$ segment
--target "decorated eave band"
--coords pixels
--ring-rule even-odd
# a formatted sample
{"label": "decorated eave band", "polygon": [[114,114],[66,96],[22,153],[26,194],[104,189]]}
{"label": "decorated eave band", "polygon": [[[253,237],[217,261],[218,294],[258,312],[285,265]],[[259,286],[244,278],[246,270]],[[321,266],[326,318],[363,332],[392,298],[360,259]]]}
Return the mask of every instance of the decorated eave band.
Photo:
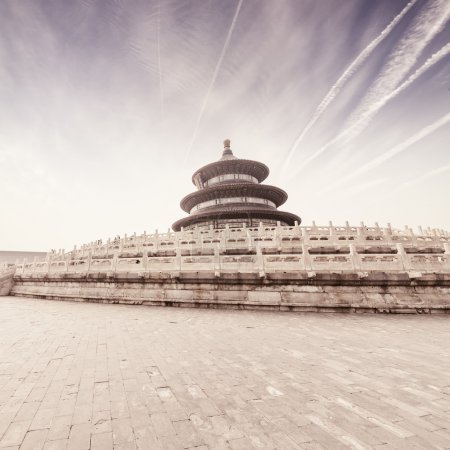
{"label": "decorated eave band", "polygon": [[[180,207],[189,214],[196,205],[209,201],[217,199],[234,198],[253,198],[266,200],[272,204],[273,203],[274,207],[278,207],[286,201],[288,196],[285,191],[275,186],[246,183],[237,183],[233,184],[225,184],[208,187],[189,194],[181,200]],[[236,203],[242,203],[242,201],[236,201]]]}
{"label": "decorated eave band", "polygon": [[206,165],[199,169],[193,174],[192,179],[193,184],[199,189],[203,188],[205,183],[210,180],[221,175],[232,174],[242,174],[249,175],[255,178],[259,184],[266,179],[269,174],[269,168],[263,163],[256,161],[244,159],[239,159],[234,159],[220,160]]}
{"label": "decorated eave band", "polygon": [[245,209],[238,207],[230,207],[230,209],[224,210],[205,210],[198,214],[188,216],[177,221],[172,225],[173,231],[179,231],[183,228],[189,228],[196,225],[203,225],[207,222],[224,221],[236,219],[241,219],[243,224],[249,219],[254,220],[253,226],[258,226],[259,222],[267,220],[278,222],[282,225],[293,226],[301,223],[301,218],[294,214],[287,212],[274,209],[268,209],[256,207],[246,207]]}

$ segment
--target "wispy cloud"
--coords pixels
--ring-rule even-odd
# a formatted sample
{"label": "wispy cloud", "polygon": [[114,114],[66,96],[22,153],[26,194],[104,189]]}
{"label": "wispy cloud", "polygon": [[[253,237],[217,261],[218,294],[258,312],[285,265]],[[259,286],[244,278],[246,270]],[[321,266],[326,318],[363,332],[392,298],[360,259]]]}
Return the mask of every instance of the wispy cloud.
{"label": "wispy cloud", "polygon": [[377,47],[391,32],[400,21],[415,4],[418,0],[412,0],[402,10],[384,29],[376,38],[371,41],[346,69],[339,78],[332,86],[315,111],[313,115],[296,139],[293,145],[289,151],[284,164],[283,169],[285,172],[289,165],[293,156],[302,140],[327,109],[348,81],[367,59]]}
{"label": "wispy cloud", "polygon": [[389,102],[395,98],[432,67],[450,54],[450,43],[447,43],[437,52],[427,59],[427,61],[418,69],[404,82],[387,95],[373,101],[358,118],[355,118],[355,122],[347,131],[347,136],[344,136],[345,142],[357,136],[367,127],[374,117]]}
{"label": "wispy cloud", "polygon": [[386,162],[400,153],[403,152],[413,145],[439,129],[450,123],[450,112],[430,125],[423,128],[407,139],[358,168],[348,175],[342,178],[337,182],[332,184],[321,192],[327,192],[335,189],[339,186],[366,173],[367,172]]}
{"label": "wispy cloud", "polygon": [[191,151],[193,145],[196,139],[199,127],[205,110],[211,93],[222,65],[223,60],[228,49],[231,38],[244,0],[239,0],[238,4],[235,11],[230,27],[228,31],[226,39],[218,60],[210,83],[202,104],[195,126],[191,141],[187,150],[186,154],[186,158],[188,157]]}
{"label": "wispy cloud", "polygon": [[296,169],[295,174],[297,174],[311,162],[330,148],[337,149],[348,143],[357,136],[365,129],[372,119],[385,105],[413,83],[419,77],[435,64],[448,55],[449,50],[447,45],[427,60],[425,64],[399,86],[405,75],[413,68],[422,52],[433,39],[442,31],[450,16],[450,3],[446,0],[436,0],[426,6],[422,13],[418,15],[404,37],[389,58],[381,73],[373,84],[355,112],[351,116],[343,130],[334,138],[321,147],[303,161]]}
{"label": "wispy cloud", "polygon": [[399,186],[396,190],[400,190],[409,188],[415,185],[419,184],[428,179],[433,178],[444,173],[449,172],[450,172],[450,164],[443,166],[432,170],[421,175],[409,181],[405,182]]}
{"label": "wispy cloud", "polygon": [[365,114],[380,97],[386,96],[401,83],[404,78],[416,64],[419,57],[430,42],[442,31],[450,16],[450,3],[446,0],[435,0],[426,4],[422,13],[418,15],[407,32],[405,36],[399,43],[368,92],[355,112],[350,118],[348,122],[351,124]]}
{"label": "wispy cloud", "polygon": [[340,193],[343,195],[348,196],[352,196],[360,194],[360,193],[385,183],[389,180],[385,177],[377,179],[368,181],[357,185],[353,185],[346,188]]}

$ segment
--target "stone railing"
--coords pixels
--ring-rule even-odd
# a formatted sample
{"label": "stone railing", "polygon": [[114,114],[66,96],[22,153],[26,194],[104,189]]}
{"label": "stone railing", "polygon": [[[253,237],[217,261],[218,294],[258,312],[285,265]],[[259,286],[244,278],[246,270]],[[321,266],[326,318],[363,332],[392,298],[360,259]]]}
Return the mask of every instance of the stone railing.
{"label": "stone railing", "polygon": [[[122,252],[144,247],[155,251],[173,249],[179,246],[183,248],[214,248],[218,243],[221,249],[252,246],[259,242],[265,246],[276,246],[303,243],[313,246],[339,246],[352,243],[356,245],[369,246],[373,245],[384,246],[394,246],[398,243],[402,243],[406,246],[416,246],[420,247],[441,246],[445,243],[450,242],[450,234],[442,230],[419,229],[419,233],[415,233],[411,228],[407,227],[403,230],[395,230],[390,227],[382,228],[378,226],[368,227],[363,225],[358,227],[347,225],[342,227],[334,226],[322,226],[264,227],[248,228],[202,229],[186,230],[178,232],[156,233],[127,236],[119,239],[109,239],[105,244],[93,243],[84,245],[80,248],[75,248],[69,253],[75,258],[81,258],[90,254],[107,254],[111,252]],[[63,249],[47,255],[49,259],[64,259],[66,254]]]}
{"label": "stone railing", "polygon": [[377,226],[373,227],[332,226],[320,227],[314,224],[309,227],[272,227],[209,229],[184,230],[176,233],[172,232],[136,235],[108,241],[104,244],[93,243],[67,253],[63,251],[48,254],[46,260],[18,263],[16,274],[28,274],[120,272],[189,272],[212,271],[217,275],[228,272],[257,273],[262,276],[269,272],[298,272],[343,271],[364,272],[373,271],[450,272],[450,234],[441,230],[421,230],[416,234],[408,227],[401,231]]}
{"label": "stone railing", "polygon": [[13,277],[15,273],[15,267],[13,266],[4,264],[0,266],[0,296],[4,296],[9,295],[13,285]]}
{"label": "stone railing", "polygon": [[1,265],[0,263],[0,276],[6,275],[10,273],[15,271],[16,269],[15,265],[13,264],[2,263]]}

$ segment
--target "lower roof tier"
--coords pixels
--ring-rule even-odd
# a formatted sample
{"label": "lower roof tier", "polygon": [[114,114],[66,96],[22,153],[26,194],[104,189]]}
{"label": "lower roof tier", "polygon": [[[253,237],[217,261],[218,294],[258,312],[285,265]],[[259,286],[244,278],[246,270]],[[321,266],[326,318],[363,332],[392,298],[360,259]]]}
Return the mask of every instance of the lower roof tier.
{"label": "lower roof tier", "polygon": [[248,220],[257,221],[255,222],[268,220],[277,222],[278,221],[289,226],[294,226],[296,221],[299,225],[301,222],[301,218],[294,214],[273,209],[254,207],[249,207],[245,209],[230,209],[218,211],[206,211],[186,217],[175,222],[172,226],[174,231],[180,231],[181,229],[210,222],[214,225],[214,222],[231,220],[235,221],[240,219],[244,222],[248,222]]}

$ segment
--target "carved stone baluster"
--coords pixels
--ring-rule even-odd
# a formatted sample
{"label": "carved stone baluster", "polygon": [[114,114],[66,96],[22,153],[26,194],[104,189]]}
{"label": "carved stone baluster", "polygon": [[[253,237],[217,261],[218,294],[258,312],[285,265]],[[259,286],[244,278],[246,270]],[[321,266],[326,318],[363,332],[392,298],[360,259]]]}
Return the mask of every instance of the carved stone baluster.
{"label": "carved stone baluster", "polygon": [[402,243],[397,243],[396,246],[397,250],[401,263],[403,269],[408,270],[411,268],[410,261],[408,256],[405,251],[404,247]]}

